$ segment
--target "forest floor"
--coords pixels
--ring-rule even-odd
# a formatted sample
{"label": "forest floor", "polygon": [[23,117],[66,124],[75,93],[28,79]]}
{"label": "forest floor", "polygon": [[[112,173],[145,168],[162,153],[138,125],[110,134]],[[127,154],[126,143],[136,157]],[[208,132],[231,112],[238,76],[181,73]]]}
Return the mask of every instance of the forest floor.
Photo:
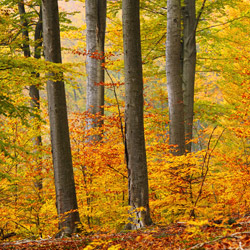
{"label": "forest floor", "polygon": [[216,223],[206,223],[201,225],[185,222],[180,222],[165,226],[156,226],[149,227],[143,230],[132,231],[116,233],[97,233],[88,235],[69,238],[57,239],[53,238],[36,240],[23,240],[10,242],[4,241],[0,242],[0,249],[14,249],[18,250],[31,249],[55,250],[74,249],[80,250],[105,249],[113,250],[132,249],[150,249],[154,250],[163,249],[197,249],[201,250],[206,249],[234,249],[243,250],[250,249],[250,217],[246,217],[232,224],[227,221],[216,221]]}

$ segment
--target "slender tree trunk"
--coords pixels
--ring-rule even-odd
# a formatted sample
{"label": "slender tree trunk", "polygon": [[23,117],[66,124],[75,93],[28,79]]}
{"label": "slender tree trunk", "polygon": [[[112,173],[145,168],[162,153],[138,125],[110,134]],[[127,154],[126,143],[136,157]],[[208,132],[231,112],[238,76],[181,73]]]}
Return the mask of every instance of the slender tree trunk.
{"label": "slender tree trunk", "polygon": [[183,26],[184,24],[183,31],[183,93],[184,103],[185,125],[186,151],[191,152],[191,148],[192,144],[190,141],[192,140],[193,120],[194,112],[193,108],[194,106],[194,87],[195,77],[196,55],[196,41],[195,37],[196,15],[195,0],[184,0],[183,19]]}
{"label": "slender tree trunk", "polygon": [[[18,9],[19,11],[22,28],[23,44],[23,48],[24,56],[26,57],[30,57],[31,55],[29,41],[28,22],[25,16],[26,14],[24,3],[22,0],[18,2]],[[40,47],[42,46],[41,37],[42,31],[42,27],[41,12],[39,18],[37,25],[36,24],[35,37],[35,52],[34,57],[38,59],[40,58],[41,51]],[[40,107],[40,99],[39,92],[38,88],[34,85],[31,85],[29,89],[29,94],[31,98],[31,100],[30,104],[32,108],[37,108],[39,111]],[[41,191],[42,189],[42,183],[41,172],[42,168],[41,164],[41,160],[40,157],[37,163],[38,168],[34,170],[37,172],[36,179],[34,183],[36,188]],[[42,145],[41,135],[40,137],[40,135],[33,138],[34,146],[34,152],[37,152],[37,148]],[[37,127],[37,130],[40,130],[40,127]],[[39,38],[40,42],[38,44],[38,40]]]}
{"label": "slender tree trunk", "polygon": [[185,140],[184,117],[183,94],[182,88],[181,67],[182,66],[181,59],[181,11],[180,0],[167,0],[167,31],[166,54],[166,65],[167,81],[168,93],[169,115],[169,120],[170,135],[169,142],[171,147],[171,151],[173,155],[183,155],[185,152]]}
{"label": "slender tree trunk", "polygon": [[26,57],[30,57],[31,56],[29,42],[28,22],[25,16],[26,14],[23,0],[20,0],[18,3],[18,8],[20,16],[20,18],[22,29],[23,47],[24,56]]}
{"label": "slender tree trunk", "polygon": [[[42,14],[41,5],[40,8],[39,19],[36,25],[35,31],[35,35],[34,39],[35,41],[34,52],[34,56],[36,59],[40,59],[41,57],[42,36]],[[40,95],[39,91],[38,86],[34,85],[31,85],[29,89],[29,94],[31,98],[31,107],[36,108],[40,111]],[[42,160],[40,156],[37,163],[37,170],[38,174],[35,182],[35,186],[39,189],[37,190],[42,190],[42,179],[41,175],[42,169]],[[42,140],[41,135],[37,136],[33,138],[35,148],[39,148],[42,144]],[[40,125],[39,126],[38,124],[37,129],[40,133],[41,130]],[[35,77],[39,77],[39,74],[35,73],[33,74],[37,76]]]}
{"label": "slender tree trunk", "polygon": [[[106,20],[106,0],[85,0],[86,12],[87,36],[87,50],[88,54],[86,60],[87,82],[87,99],[86,108],[92,116],[88,118],[87,123],[87,129],[89,129],[97,127],[101,127],[103,123],[100,118],[104,113],[104,84],[104,68],[102,65],[104,62],[104,44],[105,40]],[[89,139],[92,141],[98,140],[102,137],[96,136]]]}
{"label": "slender tree trunk", "polygon": [[39,20],[38,21],[35,28],[35,34],[34,38],[35,42],[34,51],[34,56],[36,59],[40,59],[41,57],[42,40],[42,30],[43,32],[42,27],[42,7],[40,6]]}
{"label": "slender tree trunk", "polygon": [[[80,221],[79,216],[76,195],[71,154],[70,144],[68,123],[66,102],[64,82],[60,80],[48,80],[47,85],[47,90],[49,110],[51,137],[54,172],[56,195],[56,199],[57,209],[60,221],[59,223],[59,227],[62,233],[69,235],[76,231],[76,224]],[[59,27],[58,0],[42,0],[43,24],[43,38],[45,58],[48,61],[56,63],[62,63],[61,55],[60,32]],[[65,215],[68,211],[69,215]]]}
{"label": "slender tree trunk", "polygon": [[[127,227],[131,229],[141,228],[152,223],[150,216],[148,192],[148,180],[144,132],[143,109],[143,86],[142,65],[141,52],[140,29],[139,6],[139,0],[123,0],[122,5],[123,32],[124,50],[125,76],[125,113],[126,147],[126,153],[128,172],[129,204],[131,207],[134,218],[131,223]],[[143,208],[143,210],[139,210],[139,208]]]}

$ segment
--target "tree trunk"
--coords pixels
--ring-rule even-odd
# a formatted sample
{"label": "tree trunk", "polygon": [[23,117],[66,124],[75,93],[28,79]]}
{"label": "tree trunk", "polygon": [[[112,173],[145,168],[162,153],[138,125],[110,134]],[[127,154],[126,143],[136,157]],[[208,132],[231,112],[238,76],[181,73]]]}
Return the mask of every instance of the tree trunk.
{"label": "tree trunk", "polygon": [[[48,80],[47,85],[47,90],[49,110],[50,125],[52,149],[56,195],[56,199],[57,209],[60,221],[59,222],[59,227],[61,231],[61,234],[71,235],[76,229],[76,224],[80,221],[79,216],[76,195],[71,154],[70,144],[68,123],[66,102],[64,82],[60,80]],[[48,61],[56,63],[61,63],[61,51],[60,36],[59,23],[58,4],[57,0],[42,0],[43,26],[43,36],[45,59]],[[67,211],[70,213],[66,215]]]}
{"label": "tree trunk", "polygon": [[192,138],[193,122],[194,110],[193,112],[194,102],[194,87],[195,77],[196,55],[196,41],[195,37],[196,15],[195,0],[184,0],[183,19],[183,26],[184,24],[183,33],[183,92],[184,104],[185,124],[185,128],[186,150],[191,153],[191,148],[192,144],[191,142]]}
{"label": "tree trunk", "polygon": [[131,222],[127,227],[129,229],[135,229],[143,227],[152,223],[150,216],[148,192],[148,180],[144,132],[143,109],[143,84],[141,51],[140,30],[139,5],[139,0],[123,0],[122,5],[123,32],[124,50],[125,78],[125,127],[126,133],[126,153],[128,172],[129,206],[130,204],[132,213],[134,217]]}
{"label": "tree trunk", "polygon": [[34,51],[34,56],[36,59],[40,59],[41,57],[42,40],[42,7],[40,6],[39,20],[38,21],[35,28],[35,33],[34,38],[35,42]]}
{"label": "tree trunk", "polygon": [[[23,47],[24,56],[26,57],[30,57],[31,55],[29,41],[28,22],[25,16],[26,14],[24,3],[23,1],[19,1],[18,4],[18,8],[20,16],[21,25],[22,25]],[[40,59],[42,42],[41,43],[42,25],[41,13],[40,13],[38,22],[37,23],[35,33],[35,52],[34,57],[38,59]],[[29,94],[31,98],[30,107],[40,109],[40,99],[39,92],[38,88],[34,85],[31,85],[29,89]],[[38,168],[35,169],[36,175],[34,184],[36,188],[41,191],[42,189],[42,181],[41,174],[42,168],[41,164],[41,160],[39,157],[37,164]],[[34,152],[37,152],[38,147],[42,145],[42,140],[40,135],[33,138],[34,150]],[[40,131],[39,125],[36,129]]]}
{"label": "tree trunk", "polygon": [[[104,67],[101,65],[105,62],[104,55],[104,47],[106,24],[106,0],[86,0],[85,4],[86,8],[87,39],[87,50],[88,54],[86,60],[87,82],[87,97],[86,110],[89,111],[92,116],[87,119],[87,129],[89,129],[97,127],[101,127],[103,123],[101,117],[104,113],[104,84]],[[90,141],[100,140],[101,136],[94,136],[90,138]]]}
{"label": "tree trunk", "polygon": [[[40,8],[39,19],[38,21],[35,28],[35,35],[34,40],[35,44],[34,49],[34,56],[36,59],[40,59],[41,57],[42,36],[42,14],[41,5]],[[31,85],[29,89],[29,94],[31,98],[31,107],[36,108],[40,110],[40,95],[39,91],[38,86],[34,85]],[[42,184],[43,186],[41,174],[42,170],[42,164],[41,157],[39,157],[37,164],[37,172],[39,173],[36,178],[35,185],[38,189],[38,190],[42,190]],[[39,148],[42,144],[42,140],[41,135],[37,136],[33,138],[35,148]],[[37,76],[35,77],[39,77],[39,76],[38,72],[33,74]],[[40,133],[40,125],[38,125],[37,129]]]}
{"label": "tree trunk", "polygon": [[169,143],[171,147],[170,151],[174,155],[183,155],[185,152],[185,140],[184,117],[183,93],[182,89],[181,65],[181,11],[180,0],[167,0],[167,31],[166,54],[166,66],[167,82],[168,94],[169,116],[169,126],[170,132]]}
{"label": "tree trunk", "polygon": [[24,4],[24,3],[22,0],[18,2],[18,11],[19,9],[20,18],[22,29],[23,47],[24,56],[26,57],[30,57],[31,56],[29,43],[29,39],[28,24],[27,20],[25,16],[26,14]]}

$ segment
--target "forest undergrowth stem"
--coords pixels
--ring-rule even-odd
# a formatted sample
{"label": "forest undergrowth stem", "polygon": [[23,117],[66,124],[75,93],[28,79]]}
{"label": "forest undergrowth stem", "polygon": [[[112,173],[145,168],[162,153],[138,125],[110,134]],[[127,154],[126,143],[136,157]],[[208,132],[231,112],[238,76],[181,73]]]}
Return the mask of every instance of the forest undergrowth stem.
{"label": "forest undergrowth stem", "polygon": [[[118,98],[115,87],[115,84],[110,74],[106,68],[105,69],[105,70],[107,74],[110,79],[113,86],[113,90],[117,105],[119,119],[120,121],[120,127],[123,140],[123,142],[125,149],[125,159],[127,168],[128,170],[128,158],[127,145],[125,133],[122,121],[122,118],[121,113],[120,106]],[[126,126],[125,129],[126,131]],[[129,170],[128,173],[129,175]],[[129,176],[128,177],[129,179]]]}
{"label": "forest undergrowth stem", "polygon": [[[125,150],[125,161],[127,169],[128,176],[126,177],[128,180],[128,187],[130,184],[130,169],[128,168],[129,154],[128,156],[127,146],[126,135],[125,137],[126,131],[126,123],[125,126],[125,132],[123,126],[121,113],[120,106],[118,98],[115,87],[115,84],[110,74],[106,68],[105,69],[105,70],[107,74],[111,81],[113,88],[114,95],[116,100],[118,110],[118,114],[120,122],[120,127],[123,140],[123,142]],[[129,197],[128,204],[130,204],[131,203],[130,198],[130,193],[128,197]],[[140,218],[140,215],[139,217],[138,212],[136,212],[136,217]],[[132,204],[133,207],[136,208],[135,204]],[[140,223],[139,219],[138,222]],[[128,190],[129,192],[129,189]]]}
{"label": "forest undergrowth stem", "polygon": [[115,98],[117,104],[118,114],[120,122],[120,127],[122,135],[124,145],[125,143],[125,138],[123,126],[122,121],[120,106],[118,98],[115,87],[115,84],[110,74],[106,68],[105,69],[105,70],[107,74],[110,79],[113,86],[113,90]]}
{"label": "forest undergrowth stem", "polygon": [[216,131],[217,126],[215,126],[212,131],[209,138],[206,152],[205,156],[203,158],[202,170],[201,175],[202,179],[199,191],[194,203],[194,206],[190,213],[190,217],[196,218],[195,217],[195,209],[201,197],[203,190],[204,185],[209,169],[209,165],[212,154],[214,151],[225,130],[224,128],[222,132],[221,132],[214,146],[210,152],[210,148],[211,142],[215,129]]}

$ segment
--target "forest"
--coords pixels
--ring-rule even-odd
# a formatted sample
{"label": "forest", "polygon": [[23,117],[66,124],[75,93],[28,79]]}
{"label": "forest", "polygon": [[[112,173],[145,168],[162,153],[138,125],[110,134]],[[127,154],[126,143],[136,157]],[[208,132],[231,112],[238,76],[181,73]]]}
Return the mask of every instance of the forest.
{"label": "forest", "polygon": [[0,245],[0,249],[113,249],[250,249],[250,115],[248,111],[250,107],[250,0],[0,0]]}

